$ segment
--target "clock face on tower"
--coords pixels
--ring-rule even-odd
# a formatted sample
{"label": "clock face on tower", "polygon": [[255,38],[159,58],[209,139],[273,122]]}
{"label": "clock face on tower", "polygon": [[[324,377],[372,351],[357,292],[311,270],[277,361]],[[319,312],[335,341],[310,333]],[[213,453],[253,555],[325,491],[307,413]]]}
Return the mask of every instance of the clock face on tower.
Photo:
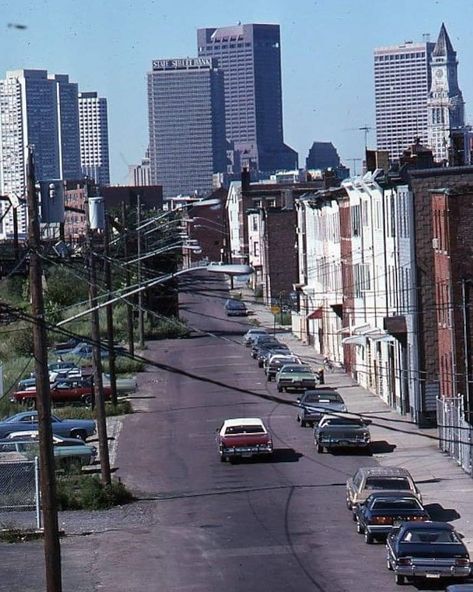
{"label": "clock face on tower", "polygon": [[436,74],[435,74],[438,79],[442,78],[443,76],[443,70],[439,69],[437,71],[436,69]]}

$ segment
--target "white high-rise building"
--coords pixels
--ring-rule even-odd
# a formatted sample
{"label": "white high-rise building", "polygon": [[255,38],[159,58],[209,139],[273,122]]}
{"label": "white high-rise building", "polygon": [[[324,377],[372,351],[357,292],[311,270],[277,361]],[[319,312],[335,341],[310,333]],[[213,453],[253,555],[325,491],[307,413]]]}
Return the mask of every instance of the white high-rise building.
{"label": "white high-rise building", "polygon": [[427,144],[428,111],[427,102],[431,85],[431,71],[430,66],[431,56],[436,43],[428,42],[419,43],[407,42],[400,45],[377,48],[374,52],[375,97],[377,146],[378,150],[388,150],[391,160],[397,159],[418,137],[422,143]]}
{"label": "white high-rise building", "polygon": [[[25,165],[27,145],[34,146],[36,180],[70,179],[80,175],[79,124],[76,84],[70,83],[67,75],[50,75],[44,70],[18,70],[7,72],[5,80],[0,80],[0,193],[16,200],[24,198],[26,191],[26,180]],[[11,210],[4,216],[9,204],[3,200],[0,204],[0,238],[5,238],[13,233],[13,216]],[[18,233],[27,233],[26,205],[19,205],[18,210]]]}
{"label": "white high-rise building", "polygon": [[109,153],[107,98],[99,97],[96,92],[80,92],[79,97],[80,143],[82,173],[100,185],[110,185]]}

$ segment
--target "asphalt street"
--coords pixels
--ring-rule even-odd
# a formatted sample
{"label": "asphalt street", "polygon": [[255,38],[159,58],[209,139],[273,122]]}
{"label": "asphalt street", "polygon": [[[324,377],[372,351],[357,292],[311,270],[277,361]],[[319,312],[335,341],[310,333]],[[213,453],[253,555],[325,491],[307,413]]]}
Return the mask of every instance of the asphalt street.
{"label": "asphalt street", "polygon": [[[357,535],[349,512],[345,509],[345,481],[360,466],[377,463],[373,457],[356,454],[318,455],[314,446],[310,429],[301,429],[296,422],[295,394],[278,394],[274,382],[267,383],[264,375],[240,340],[250,321],[225,317],[223,306],[227,294],[225,284],[208,276],[188,277],[181,284],[182,315],[193,329],[192,338],[149,343],[145,355],[152,362],[139,377],[139,390],[132,399],[136,413],[125,418],[119,437],[116,461],[117,474],[139,499],[135,504],[104,514],[77,516],[84,526],[62,543],[64,591],[132,592],[145,590],[156,592],[253,592],[263,588],[276,592],[374,592],[399,590],[385,565],[383,544],[368,545]],[[234,463],[220,463],[214,434],[225,418],[261,416],[272,433],[275,447],[274,459]],[[0,578],[0,591],[41,590],[42,550],[40,542],[12,546],[0,545],[2,564],[8,578]],[[29,568],[19,568],[22,559]],[[407,590],[419,587],[406,585]]]}

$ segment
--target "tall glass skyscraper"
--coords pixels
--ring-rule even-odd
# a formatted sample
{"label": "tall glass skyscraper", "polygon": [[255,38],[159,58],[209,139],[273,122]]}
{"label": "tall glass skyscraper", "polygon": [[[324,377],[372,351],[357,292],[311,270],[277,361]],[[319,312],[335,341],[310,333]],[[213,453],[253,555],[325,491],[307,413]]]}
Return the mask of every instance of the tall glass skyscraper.
{"label": "tall glass skyscraper", "polygon": [[298,163],[298,154],[284,143],[283,133],[281,68],[280,51],[280,25],[258,24],[246,24],[226,27],[198,29],[198,56],[216,58],[219,67],[224,71],[225,89],[225,102],[226,136],[240,154],[242,163],[265,173],[297,168]]}
{"label": "tall glass skyscraper", "polygon": [[[69,82],[68,75],[50,75],[44,70],[17,70],[7,72],[5,80],[0,80],[0,193],[14,198],[24,198],[26,189],[25,166],[26,147],[33,144],[35,150],[36,180],[68,179],[81,178],[77,84]],[[0,227],[0,238],[4,238],[14,229],[11,212],[2,219]],[[26,208],[21,205],[18,209],[18,224],[20,233],[26,232]],[[6,202],[0,202],[0,213],[6,206]]]}
{"label": "tall glass skyscraper", "polygon": [[151,183],[163,185],[163,196],[167,198],[181,194],[210,193],[212,189],[213,174],[226,171],[225,111],[224,106],[223,72],[216,67],[215,61],[210,58],[154,59],[151,71],[148,75],[149,147],[149,154],[151,170]]}

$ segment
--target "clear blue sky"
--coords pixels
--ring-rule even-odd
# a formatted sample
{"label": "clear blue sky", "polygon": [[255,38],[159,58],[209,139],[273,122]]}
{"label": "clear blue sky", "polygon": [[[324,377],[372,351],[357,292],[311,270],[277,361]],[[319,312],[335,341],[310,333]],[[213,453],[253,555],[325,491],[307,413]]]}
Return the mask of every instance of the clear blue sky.
{"label": "clear blue sky", "polygon": [[[208,26],[223,26],[239,22],[278,23],[281,27],[284,121],[285,141],[299,152],[300,166],[304,165],[308,150],[314,140],[332,141],[348,166],[353,166],[349,159],[362,157],[364,142],[363,132],[350,129],[366,125],[374,126],[373,69],[373,48],[402,42],[406,40],[421,41],[423,33],[431,33],[431,41],[436,39],[442,21],[444,21],[459,59],[459,80],[466,104],[467,120],[473,123],[473,112],[470,106],[473,99],[473,43],[471,32],[473,21],[473,2],[469,0],[279,0],[199,0],[3,0],[1,13],[0,58],[0,77],[9,69],[29,68],[46,69],[53,73],[67,73],[82,91],[95,90],[108,99],[112,182],[125,184],[127,175],[127,163],[139,163],[147,147],[147,117],[146,74],[155,58],[196,56],[196,28]],[[28,26],[26,30],[7,28],[8,23],[18,23]],[[369,143],[375,147],[374,129],[369,135]]]}

